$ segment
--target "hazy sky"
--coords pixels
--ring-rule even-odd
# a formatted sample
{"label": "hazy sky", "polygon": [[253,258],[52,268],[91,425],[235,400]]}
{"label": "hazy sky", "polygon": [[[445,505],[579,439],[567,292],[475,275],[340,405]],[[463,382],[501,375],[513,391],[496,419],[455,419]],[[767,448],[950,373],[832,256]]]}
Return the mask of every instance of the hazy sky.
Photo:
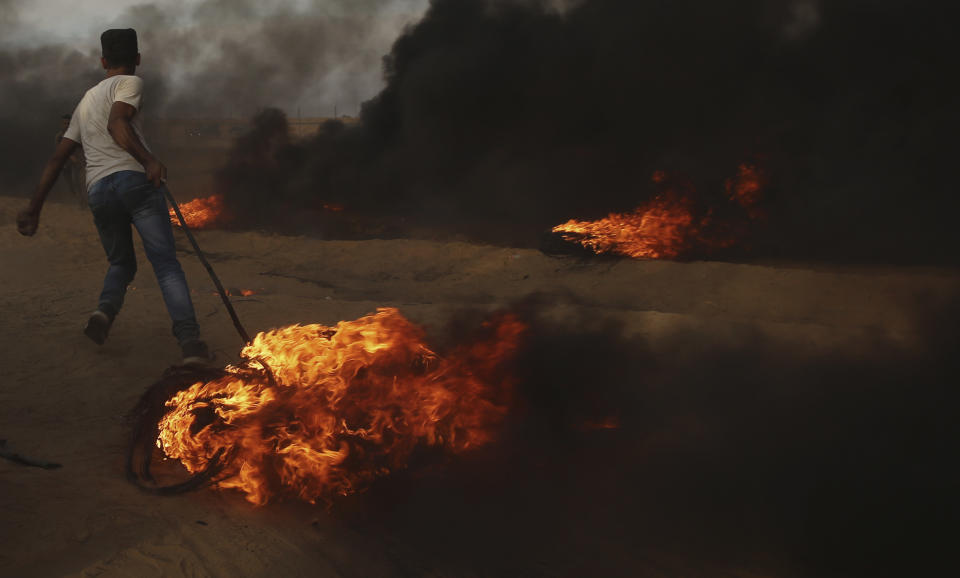
{"label": "hazy sky", "polygon": [[[170,13],[181,17],[203,4],[219,3],[206,0],[156,0],[152,2],[145,0],[42,0],[27,1],[13,2],[19,6],[19,14],[22,27],[14,32],[11,40],[24,43],[37,43],[47,39],[66,41],[84,40],[95,43],[96,37],[90,40],[91,33],[98,34],[105,26],[128,9],[138,5],[152,4],[157,7],[169,9]],[[423,14],[429,0],[393,0],[379,7],[386,25]],[[281,2],[264,2],[265,6],[282,5],[303,10],[324,6],[333,13],[342,13],[344,5],[349,5],[349,1],[337,0],[285,0]]]}
{"label": "hazy sky", "polygon": [[[11,40],[26,44],[40,44],[52,41],[77,41],[97,46],[97,36],[106,23],[111,21],[128,8],[140,4],[145,4],[144,0],[36,0],[32,2],[19,2],[20,26],[13,31]],[[154,4],[168,6],[180,12],[201,3],[204,0],[160,0]]]}
{"label": "hazy sky", "polygon": [[86,53],[99,51],[99,34],[108,27],[135,27],[140,34],[145,71],[162,74],[169,88],[176,93],[195,91],[190,84],[217,74],[218,90],[235,94],[240,101],[229,105],[242,114],[259,106],[277,106],[292,114],[302,106],[304,115],[330,115],[337,104],[341,113],[356,114],[361,102],[375,96],[382,86],[382,58],[405,27],[420,19],[430,0],[286,0],[278,3],[249,0],[0,0],[5,28],[0,47],[37,47],[53,45]]}

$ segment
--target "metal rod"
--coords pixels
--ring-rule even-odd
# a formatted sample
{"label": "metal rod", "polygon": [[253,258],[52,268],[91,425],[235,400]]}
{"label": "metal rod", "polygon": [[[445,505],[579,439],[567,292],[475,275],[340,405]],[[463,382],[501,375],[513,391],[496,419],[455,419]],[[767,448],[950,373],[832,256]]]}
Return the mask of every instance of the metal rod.
{"label": "metal rod", "polygon": [[202,251],[199,246],[186,222],[174,197],[166,186],[162,184],[161,188],[173,208],[184,231],[187,237],[194,249],[199,259],[206,269],[214,284],[230,316],[235,327],[242,339],[245,345],[250,343],[251,339],[240,321],[238,316],[231,303],[228,295],[215,272]]}

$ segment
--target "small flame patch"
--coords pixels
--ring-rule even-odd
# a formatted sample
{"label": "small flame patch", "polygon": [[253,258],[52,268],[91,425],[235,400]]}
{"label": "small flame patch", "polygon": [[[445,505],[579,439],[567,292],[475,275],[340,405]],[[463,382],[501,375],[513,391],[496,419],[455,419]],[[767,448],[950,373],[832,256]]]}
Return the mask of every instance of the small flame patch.
{"label": "small flame patch", "polygon": [[[717,223],[712,211],[696,218],[691,195],[683,193],[681,188],[669,188],[646,203],[627,213],[611,213],[605,218],[593,221],[572,219],[553,228],[552,232],[561,234],[564,240],[581,244],[598,254],[612,254],[641,259],[674,259],[688,255],[698,250],[705,251],[733,246],[743,233],[727,223]],[[763,216],[758,207],[766,180],[761,170],[752,164],[744,163],[738,167],[737,177],[726,180],[725,185],[728,200],[740,206],[751,221]],[[651,180],[660,187],[669,185],[668,175],[662,171],[656,171]]]}
{"label": "small flame patch", "polygon": [[[188,226],[195,229],[201,229],[212,228],[224,224],[227,220],[223,195],[216,194],[208,197],[198,198],[180,205],[181,212]],[[169,208],[170,222],[175,226],[182,226],[173,208]]]}

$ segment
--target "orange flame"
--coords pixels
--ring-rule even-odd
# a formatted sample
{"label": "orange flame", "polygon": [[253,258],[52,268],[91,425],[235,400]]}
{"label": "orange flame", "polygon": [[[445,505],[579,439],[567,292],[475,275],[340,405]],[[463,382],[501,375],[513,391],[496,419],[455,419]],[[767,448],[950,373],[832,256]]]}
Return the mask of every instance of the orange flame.
{"label": "orange flame", "polygon": [[687,201],[668,195],[654,198],[651,202],[630,213],[611,213],[607,218],[595,221],[581,221],[573,219],[553,228],[553,232],[568,233],[562,237],[569,241],[576,241],[598,253],[613,253],[635,258],[657,259],[678,257],[686,247],[687,240],[696,233],[696,226]]}
{"label": "orange flame", "polygon": [[[245,297],[255,295],[257,294],[255,290],[249,289],[226,289],[227,296],[241,296]],[[220,294],[217,292],[210,293],[215,296]]]}
{"label": "orange flame", "polygon": [[[208,197],[195,199],[186,203],[180,204],[180,209],[188,226],[196,229],[211,228],[225,222],[224,200],[222,194],[216,194]],[[171,223],[176,226],[181,226],[173,208],[169,208],[169,212]]]}
{"label": "orange flame", "polygon": [[487,324],[488,338],[457,349],[443,358],[424,345],[424,332],[392,308],[381,308],[374,314],[328,327],[321,325],[294,325],[259,334],[240,352],[248,367],[267,366],[272,373],[229,367],[227,376],[207,383],[197,383],[168,400],[169,411],[160,422],[158,444],[168,457],[177,459],[191,472],[201,471],[221,450],[227,458],[216,485],[240,490],[249,501],[260,506],[279,494],[292,494],[312,503],[361,490],[374,479],[402,467],[417,445],[436,446],[456,452],[490,443],[495,428],[505,414],[512,384],[502,371],[502,366],[513,354],[526,327],[511,315],[503,315]]}
{"label": "orange flame", "polygon": [[766,178],[755,165],[744,163],[738,166],[738,172],[736,177],[726,181],[725,185],[728,198],[746,208],[750,209],[755,206],[761,200],[763,187],[766,185]]}
{"label": "orange flame", "polygon": [[726,180],[727,198],[746,209],[751,218],[757,218],[762,215],[757,206],[763,195],[763,189],[767,183],[767,177],[754,165],[743,163],[737,169],[737,176]]}
{"label": "orange flame", "polygon": [[[695,219],[691,197],[671,189],[655,197],[647,203],[628,213],[611,213],[606,218],[594,221],[570,220],[551,229],[555,233],[561,233],[564,240],[579,243],[599,254],[609,253],[644,259],[673,259],[688,253],[694,248],[722,248],[732,246],[737,241],[722,224],[718,226],[711,211]],[[743,207],[751,219],[761,216],[755,205],[760,201],[765,180],[761,171],[752,164],[739,165],[737,177],[726,181],[727,198]],[[668,184],[666,172],[656,170],[651,180],[659,185]]]}

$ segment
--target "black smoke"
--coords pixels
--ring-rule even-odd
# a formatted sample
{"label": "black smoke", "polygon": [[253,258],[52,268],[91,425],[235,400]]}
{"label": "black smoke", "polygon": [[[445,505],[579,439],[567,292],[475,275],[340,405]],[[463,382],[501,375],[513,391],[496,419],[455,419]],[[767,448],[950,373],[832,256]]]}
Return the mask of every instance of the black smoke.
{"label": "black smoke", "polygon": [[246,224],[299,230],[303,211],[333,202],[359,213],[389,216],[411,231],[420,226],[488,241],[532,244],[542,230],[573,217],[593,218],[635,207],[653,193],[650,176],[659,169],[691,179],[704,209],[722,205],[723,183],[742,161],[755,161],[771,175],[764,205],[769,219],[754,230],[749,256],[878,261],[955,261],[956,230],[950,210],[957,113],[949,87],[951,31],[939,10],[925,3],[793,0],[756,0],[739,2],[584,0],[559,10],[553,3],[531,1],[434,0],[424,18],[398,38],[384,62],[386,87],[363,106],[359,126],[333,126],[312,141],[279,148],[267,164],[273,175],[269,189],[245,185],[258,165],[247,162],[240,178],[226,171],[219,187],[239,204],[253,195],[263,198],[268,211],[244,214]]}
{"label": "black smoke", "polygon": [[[26,188],[31,180],[38,180],[42,164],[54,149],[56,133],[61,129],[60,116],[72,112],[83,92],[99,80],[96,69],[89,66],[99,56],[82,49],[45,45],[11,46],[0,40],[0,128],[0,181],[3,194],[17,194],[17,187]],[[0,34],[5,38],[21,26],[18,16],[20,2],[13,0],[0,0]]]}
{"label": "black smoke", "polygon": [[956,305],[936,304],[918,318],[921,334],[914,350],[878,337],[847,349],[819,353],[745,329],[722,337],[685,329],[657,339],[627,333],[618,321],[585,314],[550,320],[534,300],[516,310],[531,326],[527,346],[516,363],[521,385],[510,424],[497,445],[438,466],[436,455],[377,483],[368,493],[336,503],[333,514],[374,541],[401,575],[582,576],[893,576],[950,574],[958,502],[953,491],[960,479],[952,458],[959,431],[954,415],[957,402]]}

